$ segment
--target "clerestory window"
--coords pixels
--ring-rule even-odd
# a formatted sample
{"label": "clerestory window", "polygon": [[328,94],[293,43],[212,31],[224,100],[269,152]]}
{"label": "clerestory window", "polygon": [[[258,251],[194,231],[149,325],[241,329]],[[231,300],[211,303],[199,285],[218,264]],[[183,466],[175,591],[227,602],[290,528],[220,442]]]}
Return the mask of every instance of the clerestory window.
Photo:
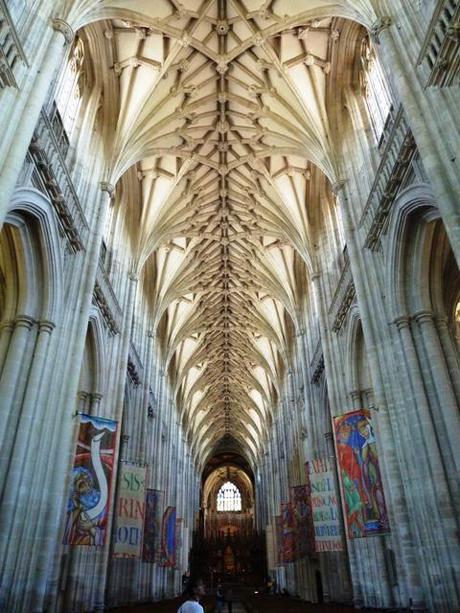
{"label": "clerestory window", "polygon": [[75,125],[80,105],[85,77],[84,66],[84,49],[83,42],[77,38],[71,50],[68,61],[61,75],[57,89],[55,100],[63,125],[68,137],[70,138]]}
{"label": "clerestory window", "polygon": [[367,109],[376,142],[379,143],[383,134],[392,109],[392,101],[389,87],[384,74],[380,63],[369,37],[366,37],[363,42],[361,57],[362,73],[362,85]]}
{"label": "clerestory window", "polygon": [[217,495],[217,511],[223,512],[230,511],[241,511],[242,509],[241,494],[237,487],[229,481],[222,485]]}

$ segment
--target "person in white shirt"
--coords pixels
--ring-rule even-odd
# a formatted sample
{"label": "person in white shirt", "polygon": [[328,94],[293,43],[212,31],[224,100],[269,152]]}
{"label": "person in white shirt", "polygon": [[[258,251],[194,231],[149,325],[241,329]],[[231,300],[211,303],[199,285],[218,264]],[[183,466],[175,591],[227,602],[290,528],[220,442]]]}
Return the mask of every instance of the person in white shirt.
{"label": "person in white shirt", "polygon": [[204,613],[204,608],[198,603],[205,594],[205,589],[203,581],[200,579],[195,580],[191,580],[185,593],[187,600],[179,608],[177,613]]}

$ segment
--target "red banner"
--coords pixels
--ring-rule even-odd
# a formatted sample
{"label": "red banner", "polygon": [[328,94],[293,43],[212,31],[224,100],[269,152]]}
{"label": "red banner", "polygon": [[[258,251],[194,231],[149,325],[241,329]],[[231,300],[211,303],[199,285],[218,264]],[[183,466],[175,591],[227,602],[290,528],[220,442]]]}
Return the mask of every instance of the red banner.
{"label": "red banner", "polygon": [[282,559],[284,563],[289,563],[295,561],[296,545],[295,522],[292,504],[290,503],[281,503],[281,520],[282,542]]}
{"label": "red banner", "polygon": [[305,485],[292,487],[292,504],[294,517],[295,533],[295,558],[300,559],[305,557],[315,551],[314,530],[312,516],[312,511],[310,495],[310,484]]}

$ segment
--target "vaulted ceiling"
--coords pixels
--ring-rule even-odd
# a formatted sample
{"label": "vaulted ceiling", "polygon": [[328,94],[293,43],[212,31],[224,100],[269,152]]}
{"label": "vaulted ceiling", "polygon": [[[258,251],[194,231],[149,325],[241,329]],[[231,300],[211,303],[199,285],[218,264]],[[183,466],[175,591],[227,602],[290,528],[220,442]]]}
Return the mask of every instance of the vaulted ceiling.
{"label": "vaulted ceiling", "polygon": [[177,404],[190,441],[204,465],[213,452],[231,450],[255,461],[281,393],[281,386],[288,364],[292,338],[308,288],[308,279],[315,269],[315,244],[324,211],[336,204],[330,187],[339,177],[328,115],[328,97],[335,86],[334,63],[347,17],[364,23],[370,14],[367,1],[330,2],[317,0],[167,0],[120,2],[83,3],[88,10],[79,13],[82,21],[102,20],[89,38],[94,52],[101,39],[106,47],[106,71],[117,85],[106,87],[104,104],[110,108],[111,117],[106,135],[106,152],[114,181],[120,181],[123,205],[130,209],[136,267],[146,275],[152,308]]}

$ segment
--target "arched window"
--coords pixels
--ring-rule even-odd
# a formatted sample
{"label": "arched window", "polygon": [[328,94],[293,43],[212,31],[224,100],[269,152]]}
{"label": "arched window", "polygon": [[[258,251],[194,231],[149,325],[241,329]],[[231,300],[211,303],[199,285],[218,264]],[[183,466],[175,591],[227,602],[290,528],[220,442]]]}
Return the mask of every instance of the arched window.
{"label": "arched window", "polygon": [[361,54],[362,76],[362,85],[369,118],[372,126],[376,142],[379,143],[383,134],[388,119],[392,108],[392,101],[389,87],[374,48],[368,36],[366,36],[363,41]]}
{"label": "arched window", "polygon": [[217,495],[217,511],[225,512],[226,511],[241,511],[242,509],[241,496],[240,492],[236,486],[229,481],[222,485]]}
{"label": "arched window", "polygon": [[66,65],[61,74],[55,96],[55,101],[66,135],[70,138],[75,125],[80,105],[85,76],[84,65],[84,47],[81,39],[76,38],[72,48]]}

